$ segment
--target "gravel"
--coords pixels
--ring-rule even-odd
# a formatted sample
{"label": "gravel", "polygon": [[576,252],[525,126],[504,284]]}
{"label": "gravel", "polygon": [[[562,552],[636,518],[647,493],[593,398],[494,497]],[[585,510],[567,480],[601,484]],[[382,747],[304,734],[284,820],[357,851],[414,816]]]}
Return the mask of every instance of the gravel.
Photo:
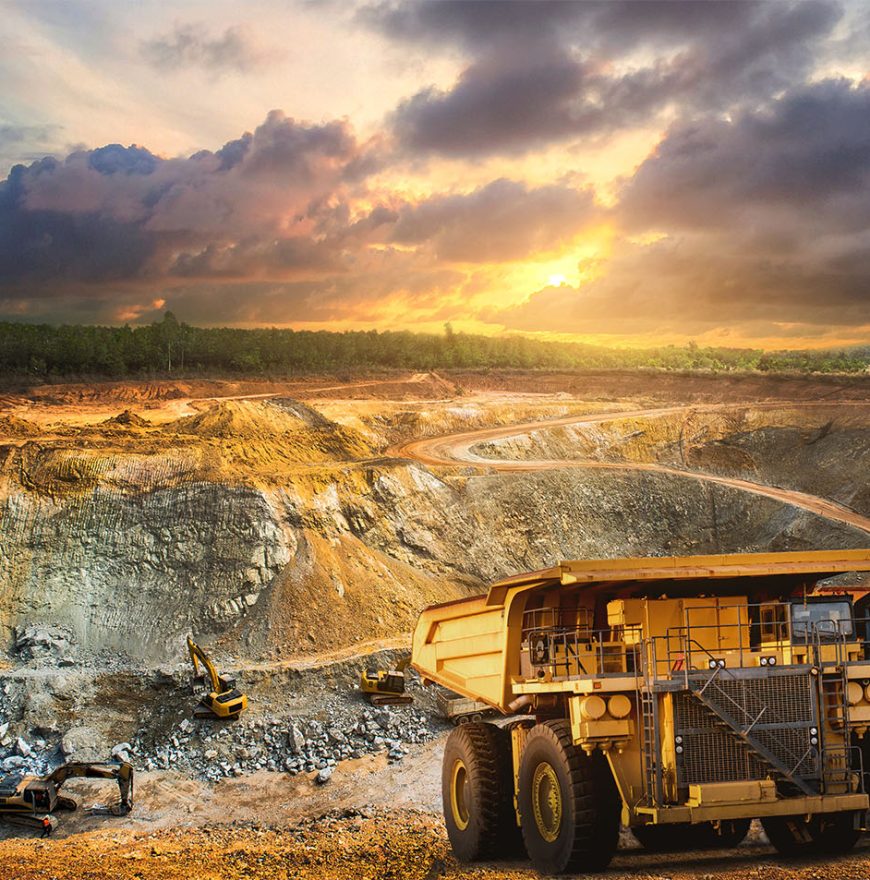
{"label": "gravel", "polygon": [[[190,777],[211,781],[265,771],[294,775],[316,773],[317,782],[326,785],[339,762],[384,753],[390,763],[402,761],[411,745],[423,743],[437,736],[449,726],[435,708],[434,698],[414,681],[415,704],[374,707],[354,688],[324,691],[305,701],[296,712],[264,714],[271,706],[256,702],[237,721],[220,721],[212,718],[168,717],[157,708],[147,716],[150,723],[125,741],[107,742],[99,730],[81,724],[60,729],[28,728],[24,723],[8,682],[0,685],[0,773],[17,772],[44,774],[68,760],[130,761],[137,770],[173,770]],[[192,711],[196,698],[185,697]]]}
{"label": "gravel", "polygon": [[146,770],[176,770],[188,775],[214,780],[259,771],[285,772],[293,775],[318,771],[317,781],[326,784],[338,762],[385,752],[390,762],[401,761],[407,753],[409,745],[426,742],[443,729],[444,725],[413,706],[377,707],[360,706],[358,700],[356,706],[333,707],[324,720],[310,717],[264,718],[242,718],[235,722],[216,722],[209,719],[183,720],[160,744],[149,744],[139,739],[122,744],[137,765]]}

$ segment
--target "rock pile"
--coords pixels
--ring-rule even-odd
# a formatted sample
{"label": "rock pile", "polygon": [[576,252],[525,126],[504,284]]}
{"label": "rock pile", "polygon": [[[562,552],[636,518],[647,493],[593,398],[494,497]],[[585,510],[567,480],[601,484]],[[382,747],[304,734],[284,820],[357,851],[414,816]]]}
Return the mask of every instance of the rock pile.
{"label": "rock pile", "polygon": [[52,626],[33,625],[14,632],[14,650],[23,661],[34,660],[54,662],[59,666],[72,666],[75,662],[73,655],[73,643],[70,634],[62,629]]}
{"label": "rock pile", "polygon": [[164,744],[150,746],[138,739],[131,744],[121,744],[114,750],[121,759],[128,758],[143,769],[173,769],[215,781],[223,777],[238,776],[259,770],[297,774],[318,771],[318,782],[327,782],[335,766],[342,760],[386,752],[390,761],[400,761],[407,752],[408,744],[425,742],[437,734],[442,726],[413,707],[364,707],[352,715],[346,711],[320,720],[313,718],[240,720],[234,723],[224,724],[206,719],[181,721]]}

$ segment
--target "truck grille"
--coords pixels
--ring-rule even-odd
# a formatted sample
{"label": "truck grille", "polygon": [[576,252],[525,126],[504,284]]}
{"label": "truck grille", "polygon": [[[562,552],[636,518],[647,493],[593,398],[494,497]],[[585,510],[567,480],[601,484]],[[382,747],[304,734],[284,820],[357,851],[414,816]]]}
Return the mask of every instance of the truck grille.
{"label": "truck grille", "polygon": [[[706,690],[706,697],[744,730],[752,725],[750,738],[800,777],[817,780],[821,773],[818,751],[809,749],[809,728],[818,725],[812,678],[805,674],[750,678],[719,676],[714,685]],[[682,736],[683,752],[678,758],[678,787],[711,782],[763,779],[770,774],[772,768],[729,728],[718,715],[690,693],[674,693],[675,735]]]}
{"label": "truck grille", "polygon": [[683,738],[683,753],[678,764],[678,785],[682,787],[697,783],[763,779],[767,774],[767,768],[759,761],[739,742],[722,728],[716,717],[687,692],[674,693],[675,717],[675,733]]}

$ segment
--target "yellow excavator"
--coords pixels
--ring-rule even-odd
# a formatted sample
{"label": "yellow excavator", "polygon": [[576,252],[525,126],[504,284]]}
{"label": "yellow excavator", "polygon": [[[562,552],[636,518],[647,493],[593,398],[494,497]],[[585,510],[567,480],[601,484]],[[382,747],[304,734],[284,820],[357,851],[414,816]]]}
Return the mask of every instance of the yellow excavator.
{"label": "yellow excavator", "polygon": [[44,837],[57,828],[57,821],[53,814],[57,810],[77,810],[77,802],[73,799],[60,794],[61,787],[69,778],[97,778],[117,780],[120,793],[119,804],[106,811],[112,815],[121,816],[131,812],[133,804],[133,766],[125,762],[89,763],[71,762],[59,767],[46,776],[29,775],[21,773],[13,773],[0,777],[0,819],[15,824],[41,829]]}
{"label": "yellow excavator", "polygon": [[[202,696],[199,707],[193,712],[196,717],[216,717],[220,719],[236,719],[248,706],[248,697],[237,689],[235,680],[219,675],[213,663],[206,653],[188,635],[187,646],[194,669],[194,683],[203,683],[208,678],[209,692]],[[201,663],[203,670],[198,669]]]}
{"label": "yellow excavator", "polygon": [[369,667],[362,670],[360,681],[360,688],[368,697],[371,704],[376,706],[409,704],[413,702],[413,697],[405,693],[406,680],[404,672],[410,663],[411,658],[409,654],[400,660],[392,669],[386,670]]}

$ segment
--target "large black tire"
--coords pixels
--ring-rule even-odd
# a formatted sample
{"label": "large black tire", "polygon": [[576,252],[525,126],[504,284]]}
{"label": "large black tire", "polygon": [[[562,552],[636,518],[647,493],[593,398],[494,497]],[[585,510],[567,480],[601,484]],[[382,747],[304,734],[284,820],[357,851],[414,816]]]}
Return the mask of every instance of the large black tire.
{"label": "large black tire", "polygon": [[770,817],[761,819],[762,825],[770,843],[782,856],[796,857],[818,854],[842,854],[852,849],[862,833],[855,826],[855,815],[851,812],[829,814],[820,814],[813,816],[808,820],[802,816]]}
{"label": "large black tire", "polygon": [[672,852],[719,848],[734,848],[747,836],[751,822],[748,818],[747,819],[723,820],[717,828],[711,821],[693,825],[688,823],[680,823],[661,825],[641,825],[631,829],[633,836],[646,849],[651,852]]}
{"label": "large black tire", "polygon": [[555,874],[600,871],[609,864],[618,843],[620,812],[620,799],[607,761],[599,751],[590,756],[574,746],[569,721],[555,720],[536,725],[529,733],[523,752],[519,774],[519,806],[525,847],[534,867],[543,874]]}
{"label": "large black tire", "polygon": [[491,723],[469,722],[456,728],[450,733],[445,748],[442,769],[442,790],[443,808],[448,835],[455,855],[461,861],[467,862],[500,857],[507,847],[505,841],[507,807],[513,813],[512,771],[508,788],[504,757],[504,732]]}

